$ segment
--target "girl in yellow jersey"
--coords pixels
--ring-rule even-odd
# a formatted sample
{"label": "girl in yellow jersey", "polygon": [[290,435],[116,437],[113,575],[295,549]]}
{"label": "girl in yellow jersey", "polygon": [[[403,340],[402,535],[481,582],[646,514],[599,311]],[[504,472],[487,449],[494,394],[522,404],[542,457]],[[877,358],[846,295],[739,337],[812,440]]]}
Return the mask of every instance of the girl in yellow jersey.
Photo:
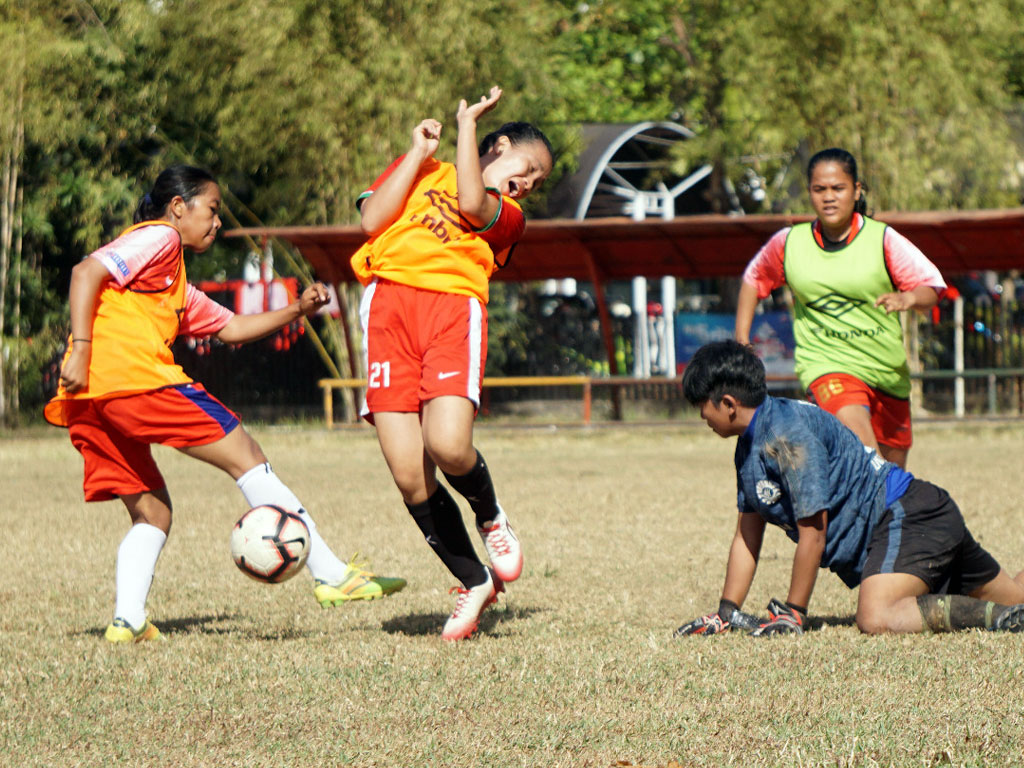
{"label": "girl in yellow jersey", "polygon": [[[360,197],[361,223],[370,240],[352,257],[353,267],[366,288],[360,308],[369,383],[363,415],[375,424],[382,451],[407,508],[436,554],[461,583],[455,609],[441,633],[445,641],[467,638],[475,632],[481,612],[522,572],[522,550],[497,499],[487,465],[473,444],[473,427],[487,350],[486,307],[489,277],[524,231],[525,222],[518,202],[537,188],[549,174],[553,163],[551,146],[541,132],[527,123],[507,123],[477,145],[477,120],[496,105],[502,92],[496,87],[475,104],[459,103],[456,165],[434,159],[442,127],[436,119],[423,120],[413,131],[411,147]],[[436,477],[437,467],[471,505],[492,566],[485,567],[475,554],[456,502]]]}
{"label": "girl in yellow jersey", "polygon": [[87,502],[121,498],[133,523],[118,550],[114,619],[105,632],[110,642],[136,642],[160,637],[159,629],[147,620],[145,606],[155,567],[171,526],[172,508],[166,484],[151,455],[151,443],[168,445],[230,473],[250,505],[275,504],[299,513],[310,529],[312,542],[308,565],[315,580],[314,594],[324,607],[352,599],[369,599],[398,590],[406,583],[399,579],[380,579],[354,565],[341,562],[318,534],[315,524],[291,490],[278,479],[257,442],[241,426],[236,415],[189,378],[174,361],[171,346],[178,335],[213,336],[226,343],[236,344],[258,339],[320,308],[329,300],[323,284],[312,285],[289,307],[254,315],[235,315],[186,282],[183,248],[202,253],[211,246],[220,227],[221,194],[214,178],[205,170],[181,165],[164,170],[134,212],[135,225],[79,263],[73,270],[70,291],[71,338],[61,371],[59,391],[44,411],[48,422],[69,428],[70,438],[85,460],[84,489]]}

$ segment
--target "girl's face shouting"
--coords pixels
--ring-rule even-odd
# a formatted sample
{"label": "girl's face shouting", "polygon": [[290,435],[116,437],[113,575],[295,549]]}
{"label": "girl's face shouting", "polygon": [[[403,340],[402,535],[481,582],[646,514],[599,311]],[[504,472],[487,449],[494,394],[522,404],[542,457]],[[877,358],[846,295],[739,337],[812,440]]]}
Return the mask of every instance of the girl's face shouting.
{"label": "girl's face shouting", "polygon": [[531,141],[513,145],[507,136],[500,136],[488,154],[480,159],[486,163],[481,171],[485,186],[496,188],[504,195],[516,200],[520,200],[540,187],[552,170],[553,160],[545,144],[540,141]]}

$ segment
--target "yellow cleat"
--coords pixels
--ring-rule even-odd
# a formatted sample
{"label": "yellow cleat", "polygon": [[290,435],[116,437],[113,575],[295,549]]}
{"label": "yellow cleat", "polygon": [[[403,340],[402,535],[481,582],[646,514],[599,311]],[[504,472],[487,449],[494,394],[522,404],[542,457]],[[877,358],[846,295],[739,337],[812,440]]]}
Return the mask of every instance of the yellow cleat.
{"label": "yellow cleat", "polygon": [[117,644],[138,643],[146,641],[160,640],[164,639],[157,627],[147,620],[137,632],[128,622],[120,618],[115,618],[112,624],[108,626],[105,632],[105,638],[108,642]]}
{"label": "yellow cleat", "polygon": [[357,554],[348,563],[347,571],[340,583],[332,584],[319,579],[315,580],[314,596],[323,608],[341,605],[344,602],[356,600],[373,600],[401,590],[407,584],[403,578],[379,577],[365,569],[366,563],[356,563]]}

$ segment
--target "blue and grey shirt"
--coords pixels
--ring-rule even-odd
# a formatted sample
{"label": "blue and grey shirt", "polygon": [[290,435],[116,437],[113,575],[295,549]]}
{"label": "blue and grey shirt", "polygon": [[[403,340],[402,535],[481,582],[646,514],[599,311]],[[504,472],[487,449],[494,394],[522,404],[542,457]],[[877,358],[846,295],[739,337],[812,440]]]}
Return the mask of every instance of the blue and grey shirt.
{"label": "blue and grey shirt", "polygon": [[862,444],[858,438],[834,416],[810,403],[769,396],[759,408],[745,433],[739,438],[735,454],[738,490],[738,508],[742,512],[759,514],[766,522],[782,527],[793,542],[798,540],[797,521],[827,509],[826,542],[820,565],[834,571],[851,589],[859,584],[873,529],[887,507],[903,495],[912,476],[890,463]]}

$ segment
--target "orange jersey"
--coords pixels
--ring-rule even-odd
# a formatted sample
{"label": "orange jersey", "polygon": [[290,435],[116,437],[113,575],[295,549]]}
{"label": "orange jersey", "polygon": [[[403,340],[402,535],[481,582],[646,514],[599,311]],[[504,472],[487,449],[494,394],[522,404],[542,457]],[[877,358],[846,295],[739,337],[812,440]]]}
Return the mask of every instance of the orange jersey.
{"label": "orange jersey", "polygon": [[[495,268],[495,257],[507,251],[522,234],[525,224],[521,208],[514,200],[489,189],[489,193],[498,195],[500,205],[494,221],[478,231],[459,213],[456,170],[454,165],[430,159],[421,166],[398,217],[388,228],[368,241],[352,257],[351,264],[358,279],[366,286],[375,277],[424,290],[467,295],[486,303],[488,299],[489,279]],[[395,161],[360,199],[364,198],[380,185],[399,161]]]}
{"label": "orange jersey", "polygon": [[[187,284],[181,241],[178,231],[165,222],[142,222],[124,231],[118,239],[97,252],[127,275],[129,270],[117,252],[119,247],[126,251],[140,244],[151,251],[150,268],[136,280],[122,286],[116,279],[104,283],[97,300],[92,330],[92,348],[87,388],[69,394],[61,385],[56,395],[45,407],[44,415],[51,424],[68,426],[68,401],[118,396],[147,391],[193,381],[174,360],[171,348],[193,303],[213,302]],[[226,323],[232,313],[227,312],[209,325],[208,332],[213,332]],[[73,343],[70,338],[65,360],[70,355]]]}

